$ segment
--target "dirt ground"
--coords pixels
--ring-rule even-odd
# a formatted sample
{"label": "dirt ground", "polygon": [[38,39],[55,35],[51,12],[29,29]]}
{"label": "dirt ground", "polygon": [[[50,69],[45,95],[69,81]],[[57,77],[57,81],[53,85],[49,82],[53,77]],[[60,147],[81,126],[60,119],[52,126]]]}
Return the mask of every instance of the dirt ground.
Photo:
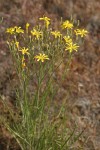
{"label": "dirt ground", "polygon": [[[67,91],[69,92],[69,96],[67,96],[68,102],[69,113],[74,121],[78,123],[78,128],[82,129],[86,128],[85,133],[83,137],[83,141],[79,141],[82,143],[87,136],[86,144],[85,142],[83,150],[100,150],[100,0],[0,0],[0,17],[3,17],[3,21],[0,25],[0,94],[8,101],[14,103],[14,99],[15,95],[13,88],[16,83],[16,75],[13,69],[13,65],[11,57],[9,50],[6,45],[7,38],[5,32],[6,28],[11,26],[18,25],[24,27],[27,22],[31,23],[33,25],[35,24],[38,18],[43,16],[44,14],[49,17],[53,19],[55,26],[59,22],[61,17],[64,19],[69,19],[71,15],[76,19],[80,20],[81,26],[85,28],[89,31],[89,35],[86,38],[84,44],[80,48],[79,52],[75,56],[71,65],[70,74],[66,79],[59,90],[59,99],[66,98]],[[0,128],[0,150],[17,150],[19,149],[15,142],[5,130],[4,131],[3,124]],[[7,113],[6,109],[3,113],[2,105],[0,101],[0,116],[5,114],[7,117]],[[62,66],[58,73],[58,79],[60,75],[61,77]]]}

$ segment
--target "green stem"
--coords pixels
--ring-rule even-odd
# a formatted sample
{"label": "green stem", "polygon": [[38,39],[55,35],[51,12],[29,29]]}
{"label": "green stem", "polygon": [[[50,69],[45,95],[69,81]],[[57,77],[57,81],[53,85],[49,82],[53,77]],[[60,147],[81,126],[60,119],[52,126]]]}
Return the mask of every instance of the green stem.
{"label": "green stem", "polygon": [[65,66],[65,70],[62,76],[62,81],[66,78],[64,77],[68,75],[68,71],[71,63],[72,58],[72,54],[70,52],[68,59],[67,65]]}

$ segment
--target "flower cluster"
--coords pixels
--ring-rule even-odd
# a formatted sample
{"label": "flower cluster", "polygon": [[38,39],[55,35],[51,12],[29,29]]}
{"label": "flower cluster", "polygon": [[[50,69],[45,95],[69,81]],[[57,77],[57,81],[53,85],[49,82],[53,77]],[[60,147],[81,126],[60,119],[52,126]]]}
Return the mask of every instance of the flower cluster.
{"label": "flower cluster", "polygon": [[[50,59],[52,54],[55,54],[54,58],[55,56],[56,58],[56,54],[59,52],[55,51],[55,47],[57,50],[57,45],[53,46],[55,45],[52,44],[54,40],[58,41],[59,45],[62,44],[62,46],[60,49],[64,51],[69,51],[70,54],[78,50],[79,46],[79,44],[77,40],[76,39],[85,37],[88,33],[88,31],[84,29],[80,29],[76,27],[74,27],[74,21],[71,21],[67,20],[62,23],[60,27],[62,29],[61,31],[57,30],[52,30],[52,28],[49,29],[50,21],[51,19],[47,17],[43,17],[38,19],[41,21],[45,21],[44,22],[45,27],[43,28],[40,26],[38,26],[34,27],[30,32],[29,29],[30,24],[28,23],[27,22],[25,26],[26,32],[20,27],[15,26],[7,29],[6,32],[12,35],[16,36],[14,44],[18,51],[21,52],[21,56],[22,67],[25,68],[26,66],[25,60],[26,56],[31,57],[31,55],[32,53],[34,59],[37,61],[39,61],[43,62]],[[29,37],[31,45],[32,45],[31,50],[29,44],[27,46],[28,48],[25,48],[26,46],[22,47],[19,46],[19,43],[16,38],[17,38],[16,34],[23,34],[28,36],[26,37]],[[32,51],[33,47],[35,47],[33,51],[33,52],[30,51]],[[36,48],[37,50],[38,51],[34,51]],[[24,40],[25,42],[25,37]],[[49,42],[44,42],[47,41]],[[58,48],[59,49],[60,45]],[[49,51],[51,50],[52,52]],[[46,33],[46,37],[45,35]],[[40,40],[41,42],[39,42]],[[9,41],[8,43],[10,43]],[[40,45],[38,44],[40,43]],[[31,54],[29,53],[31,52]],[[47,29],[49,30],[46,30]],[[36,42],[38,43],[35,43]]]}
{"label": "flower cluster", "polygon": [[6,32],[12,34],[20,33],[24,33],[24,30],[20,28],[22,27],[18,27],[17,26],[13,27],[7,28]]}
{"label": "flower cluster", "polygon": [[[23,28],[23,29],[19,26],[15,26],[7,29],[6,31],[8,36],[8,40],[7,43],[14,61],[15,67],[16,72],[18,76],[19,85],[18,89],[15,89],[16,94],[17,106],[16,108],[17,112],[21,112],[21,116],[17,115],[17,121],[14,117],[12,109],[10,114],[11,114],[13,121],[14,125],[7,121],[7,125],[5,119],[4,122],[5,125],[15,138],[19,145],[22,150],[31,150],[35,149],[42,150],[59,150],[64,149],[66,150],[71,148],[73,143],[73,138],[79,139],[80,134],[75,137],[72,130],[71,137],[70,139],[69,135],[69,131],[66,135],[66,119],[64,115],[66,110],[65,100],[62,103],[60,110],[57,110],[57,114],[55,114],[55,111],[50,115],[48,110],[51,110],[51,105],[56,95],[59,90],[57,90],[59,86],[64,80],[71,63],[72,58],[73,54],[77,52],[81,42],[81,39],[87,35],[88,31],[84,29],[79,29],[74,20],[67,20],[59,24],[61,24],[55,31],[54,26],[52,29],[51,19],[47,17],[43,16],[41,19],[40,17],[38,25],[32,27],[29,23],[26,23]],[[59,72],[58,71],[62,72],[60,73],[56,79],[55,72]],[[59,119],[60,116],[64,117],[64,119]],[[63,107],[64,111],[61,111]],[[55,137],[55,143],[53,137]],[[60,77],[62,73],[62,78]],[[55,104],[53,108],[55,108]],[[51,137],[51,133],[52,131],[52,135]]]}

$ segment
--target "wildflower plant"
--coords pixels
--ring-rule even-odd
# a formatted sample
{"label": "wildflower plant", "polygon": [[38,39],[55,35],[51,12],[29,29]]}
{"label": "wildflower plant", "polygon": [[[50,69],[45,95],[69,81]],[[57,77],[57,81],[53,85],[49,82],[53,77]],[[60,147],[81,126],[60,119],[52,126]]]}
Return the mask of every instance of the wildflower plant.
{"label": "wildflower plant", "polygon": [[[32,29],[31,25],[28,23],[25,24],[25,30],[20,27],[14,26],[16,27],[11,27],[6,30],[7,34],[9,35],[7,43],[10,50],[16,71],[19,79],[18,87],[16,90],[16,108],[20,114],[17,121],[15,119],[12,114],[13,124],[9,122],[5,122],[5,125],[15,138],[22,150],[65,150],[70,149],[77,139],[79,135],[75,135],[74,129],[70,134],[66,125],[66,121],[67,121],[65,113],[65,109],[66,103],[62,102],[61,108],[55,113],[50,114],[51,110],[51,107],[55,108],[56,107],[51,105],[53,101],[55,101],[55,89],[56,82],[54,76],[55,73],[61,64],[65,62],[64,59],[68,59],[67,60],[63,74],[65,74],[69,67],[73,54],[77,52],[79,48],[80,44],[77,39],[83,38],[88,32],[84,29],[77,29],[77,26],[74,26],[74,20],[72,23],[68,20],[64,21],[59,28],[59,30],[53,30],[51,24],[51,19],[47,17],[42,17],[44,18],[39,18],[39,22],[37,26]],[[44,20],[44,24],[42,27],[39,23]],[[34,86],[31,91],[30,85]]]}

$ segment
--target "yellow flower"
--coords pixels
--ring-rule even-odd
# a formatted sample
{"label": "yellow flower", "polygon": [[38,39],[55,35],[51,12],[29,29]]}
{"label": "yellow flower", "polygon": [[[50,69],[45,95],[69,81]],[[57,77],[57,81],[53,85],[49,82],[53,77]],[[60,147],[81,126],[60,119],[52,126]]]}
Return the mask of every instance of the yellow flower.
{"label": "yellow flower", "polygon": [[20,33],[24,33],[24,30],[20,28],[22,27],[20,27],[14,26],[16,27],[7,28],[7,31],[6,32],[11,34]]}
{"label": "yellow flower", "polygon": [[18,49],[19,47],[19,42],[17,41],[16,40],[15,44]]}
{"label": "yellow flower", "polygon": [[43,33],[40,31],[35,30],[37,29],[33,29],[31,32],[31,34],[37,38],[38,40],[42,35],[43,37]]}
{"label": "yellow flower", "polygon": [[28,33],[28,29],[30,25],[29,23],[26,23],[26,33]]}
{"label": "yellow flower", "polygon": [[28,53],[28,48],[23,47],[21,50],[18,51],[21,51],[22,55],[26,55],[24,54],[30,55],[29,51]]}
{"label": "yellow flower", "polygon": [[76,35],[80,35],[82,37],[86,36],[88,32],[87,30],[83,29],[78,29],[74,30],[74,31]]}
{"label": "yellow flower", "polygon": [[20,28],[22,27],[19,27],[15,26],[14,29],[15,27],[15,32],[18,33],[24,33],[24,30]]}
{"label": "yellow flower", "polygon": [[71,42],[72,43],[68,43],[65,50],[68,50],[70,53],[74,51],[77,51],[79,46],[78,45]]}
{"label": "yellow flower", "polygon": [[45,23],[46,28],[48,29],[48,27],[50,23],[50,18],[46,17],[42,17],[44,18],[39,18],[39,20],[43,20]]}
{"label": "yellow flower", "polygon": [[63,37],[67,45],[67,43],[72,43],[72,38],[71,40],[70,36],[65,36]]}
{"label": "yellow flower", "polygon": [[62,25],[62,29],[69,28],[67,29],[72,29],[73,28],[73,24],[70,22],[68,21],[70,20],[65,20],[67,21],[64,21]]}
{"label": "yellow flower", "polygon": [[15,28],[11,27],[12,28],[7,28],[6,32],[12,34],[14,34]]}
{"label": "yellow flower", "polygon": [[44,54],[39,53],[39,55],[37,55],[33,58],[37,59],[37,61],[45,62],[43,61],[45,60],[49,60],[48,56]]}
{"label": "yellow flower", "polygon": [[61,37],[62,34],[58,31],[55,31],[51,32],[52,36],[53,34],[55,38],[60,37]]}

